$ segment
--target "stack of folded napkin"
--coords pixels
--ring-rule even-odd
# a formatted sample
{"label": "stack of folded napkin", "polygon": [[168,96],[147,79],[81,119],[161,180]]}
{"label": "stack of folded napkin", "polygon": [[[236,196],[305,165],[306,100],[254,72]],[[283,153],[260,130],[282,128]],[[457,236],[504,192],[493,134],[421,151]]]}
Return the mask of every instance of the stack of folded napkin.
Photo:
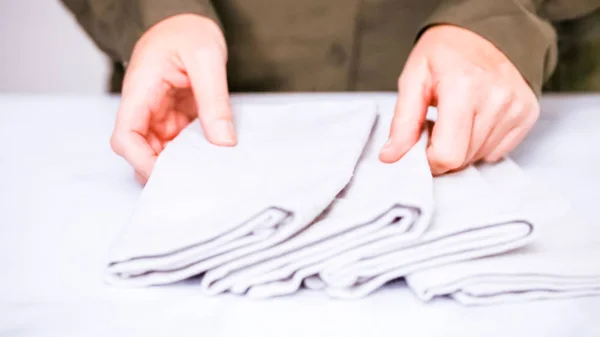
{"label": "stack of folded napkin", "polygon": [[[321,290],[335,298],[361,298],[398,278],[406,277],[409,285],[420,298],[427,300],[439,295],[449,295],[465,304],[600,293],[600,263],[593,263],[593,250],[600,252],[598,242],[580,245],[587,235],[573,230],[584,225],[569,214],[568,204],[552,191],[547,191],[508,159],[497,164],[471,166],[461,171],[432,178],[426,158],[428,131],[424,130],[418,143],[400,160],[392,164],[379,162],[378,153],[388,136],[393,108],[358,101],[345,103],[247,104],[234,107],[238,144],[234,147],[217,147],[206,142],[199,123],[192,123],[166,147],[159,157],[151,177],[143,191],[134,217],[112,246],[106,280],[113,285],[144,286],[169,284],[202,275],[200,287],[208,294],[230,292],[260,298],[292,294],[302,287]],[[573,236],[568,243],[560,241],[563,231]]]}

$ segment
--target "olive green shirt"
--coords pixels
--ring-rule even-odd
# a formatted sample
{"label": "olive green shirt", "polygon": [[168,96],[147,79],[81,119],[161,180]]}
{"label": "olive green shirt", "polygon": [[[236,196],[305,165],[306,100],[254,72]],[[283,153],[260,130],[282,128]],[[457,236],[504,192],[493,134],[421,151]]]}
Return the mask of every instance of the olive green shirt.
{"label": "olive green shirt", "polygon": [[228,80],[231,91],[383,91],[396,90],[397,79],[414,44],[422,32],[433,24],[452,24],[472,30],[493,43],[512,61],[536,93],[540,95],[544,85],[556,70],[560,53],[556,24],[589,16],[600,8],[600,0],[311,0],[286,1],[262,0],[62,0],[96,44],[117,63],[127,63],[135,43],[146,30],[163,19],[180,13],[195,13],[214,19],[223,29],[228,45]]}

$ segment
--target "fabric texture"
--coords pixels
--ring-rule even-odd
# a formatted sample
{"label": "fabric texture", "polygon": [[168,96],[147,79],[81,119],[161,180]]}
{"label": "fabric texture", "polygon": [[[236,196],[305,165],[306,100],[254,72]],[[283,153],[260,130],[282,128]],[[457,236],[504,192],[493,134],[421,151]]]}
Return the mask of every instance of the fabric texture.
{"label": "fabric texture", "polygon": [[319,275],[325,285],[325,291],[335,298],[358,298],[366,296],[390,281],[401,278],[411,272],[449,263],[502,253],[527,245],[534,239],[536,219],[529,214],[529,206],[520,202],[520,198],[505,194],[496,184],[503,182],[487,178],[490,174],[497,175],[509,180],[514,178],[506,168],[515,164],[508,161],[505,163],[484,168],[472,166],[458,172],[445,175],[434,179],[435,209],[431,223],[424,235],[412,241],[402,241],[389,237],[377,242],[372,243],[352,253],[350,257],[340,256],[339,260],[346,260],[344,264],[334,261]]}
{"label": "fabric texture", "polygon": [[394,239],[398,241],[414,240],[423,234],[430,222],[433,208],[432,178],[426,157],[427,131],[423,132],[420,141],[398,162],[391,164],[382,163],[378,158],[379,150],[387,140],[393,110],[389,109],[380,113],[375,130],[357,166],[352,180],[345,190],[332,204],[324,216],[298,235],[277,246],[229,263],[206,273],[201,283],[204,290],[211,294],[219,293],[227,290],[237,293],[245,293],[252,297],[259,297],[291,294],[301,286],[303,279],[319,272],[329,261],[338,259],[370,243]]}
{"label": "fabric texture", "polygon": [[[334,298],[351,299],[364,297],[391,281],[415,271],[449,263],[507,252],[526,245],[534,238],[535,219],[522,199],[509,194],[499,185],[503,179],[523,178],[513,171],[515,164],[508,160],[501,164],[490,167],[470,167],[462,171],[433,179],[434,207],[433,217],[425,216],[431,223],[421,235],[411,235],[410,230],[397,236],[385,231],[389,228],[372,228],[378,231],[378,236],[368,236],[347,222],[344,233],[350,240],[336,237],[310,241],[305,239],[300,245],[295,238],[284,244],[296,248],[291,252],[276,248],[268,255],[276,258],[237,271],[229,276],[228,285],[233,292],[244,293],[251,297],[263,298],[294,293],[303,284],[309,288],[322,290]],[[396,187],[393,183],[395,176],[389,176],[390,191],[400,191],[408,196],[422,194],[428,178],[417,170],[424,168],[411,158],[406,156],[404,164],[413,166],[415,171],[399,170],[404,181],[411,181],[415,184]],[[375,175],[361,175],[361,163],[359,163],[354,182],[362,181],[366,186]],[[312,226],[327,227],[337,219],[333,211],[328,219]],[[424,148],[418,145],[412,149],[413,159],[416,153],[424,154]],[[223,276],[223,268],[218,268],[219,276]],[[346,197],[352,198],[351,189]],[[430,211],[431,207],[420,207]],[[213,270],[206,275],[212,276]]]}
{"label": "fabric texture", "polygon": [[352,299],[367,296],[389,282],[404,277],[420,299],[428,300],[436,296],[449,295],[464,304],[482,304],[517,300],[600,294],[600,266],[593,258],[600,253],[600,236],[578,218],[558,192],[548,189],[526,174],[509,158],[495,164],[480,164],[433,179],[426,158],[429,130],[423,130],[420,139],[402,159],[392,164],[383,164],[377,156],[388,135],[394,109],[356,100],[344,103],[249,104],[234,107],[235,122],[239,133],[239,144],[232,148],[215,146],[206,142],[198,122],[191,123],[161,154],[152,175],[141,196],[136,214],[115,242],[108,262],[107,281],[115,285],[142,286],[170,284],[201,275],[200,289],[210,295],[229,292],[260,298],[292,294],[302,287],[321,290],[334,298]]}
{"label": "fabric texture", "polygon": [[368,141],[377,116],[376,105],[362,102],[350,102],[346,104],[320,102],[315,104],[273,105],[245,105],[234,110],[239,142],[236,147],[217,147],[205,140],[199,122],[193,122],[164,149],[156,164],[152,175],[141,195],[138,208],[130,226],[117,238],[110,255],[107,281],[117,284],[141,286],[171,283],[195,276],[209,269],[276,244],[299,232],[321,214],[350,181],[356,164]]}
{"label": "fabric texture", "polygon": [[407,278],[407,283],[419,298],[426,301],[438,296],[449,296],[466,305],[480,305],[540,299],[547,299],[600,294],[600,264],[597,258],[600,254],[600,233],[597,228],[577,215],[572,206],[556,191],[550,190],[536,183],[530,178],[528,187],[519,186],[516,179],[497,178],[507,190],[513,190],[512,195],[520,200],[536,220],[536,237],[531,243],[524,247],[505,254],[444,265],[410,274]]}

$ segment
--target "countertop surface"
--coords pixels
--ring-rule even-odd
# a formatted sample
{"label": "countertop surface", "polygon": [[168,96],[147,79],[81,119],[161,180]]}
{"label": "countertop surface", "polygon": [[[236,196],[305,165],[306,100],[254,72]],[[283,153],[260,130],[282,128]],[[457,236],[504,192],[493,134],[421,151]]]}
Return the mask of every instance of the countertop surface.
{"label": "countertop surface", "polygon": [[[464,307],[444,297],[422,304],[400,281],[392,284],[364,299],[356,301],[331,300],[322,294],[305,291],[295,295],[264,301],[252,300],[231,295],[207,297],[194,287],[195,280],[165,288],[117,289],[104,284],[101,277],[107,252],[113,239],[129,219],[141,190],[128,165],[111,151],[109,142],[119,97],[92,97],[0,95],[0,303],[0,336],[239,336],[246,335],[269,336],[455,336],[544,336],[600,336],[600,297],[593,297],[477,307]],[[511,156],[524,169],[561,191],[587,217],[600,220],[600,95],[543,96],[541,118],[527,139]],[[237,95],[233,97],[233,105],[248,102],[292,102],[298,100],[328,100],[371,99],[390,104],[395,98],[394,93],[314,94]]]}

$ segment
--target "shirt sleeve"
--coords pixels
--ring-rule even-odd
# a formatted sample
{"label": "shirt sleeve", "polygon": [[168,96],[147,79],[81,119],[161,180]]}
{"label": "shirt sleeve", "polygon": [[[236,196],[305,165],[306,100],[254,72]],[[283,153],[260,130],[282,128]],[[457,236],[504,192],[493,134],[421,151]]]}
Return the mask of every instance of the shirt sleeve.
{"label": "shirt sleeve", "polygon": [[80,25],[100,49],[115,61],[127,64],[136,43],[147,30],[157,23],[169,17],[180,14],[196,14],[211,18],[220,26],[220,22],[210,0],[61,0],[67,9],[73,14]]}
{"label": "shirt sleeve", "polygon": [[510,59],[539,98],[543,83],[550,77],[556,66],[557,60],[557,44],[556,33],[550,21],[541,17],[533,0],[450,0],[448,1],[441,1],[439,6],[424,23],[419,35],[432,25],[445,24],[456,25],[474,32],[491,42]]}

